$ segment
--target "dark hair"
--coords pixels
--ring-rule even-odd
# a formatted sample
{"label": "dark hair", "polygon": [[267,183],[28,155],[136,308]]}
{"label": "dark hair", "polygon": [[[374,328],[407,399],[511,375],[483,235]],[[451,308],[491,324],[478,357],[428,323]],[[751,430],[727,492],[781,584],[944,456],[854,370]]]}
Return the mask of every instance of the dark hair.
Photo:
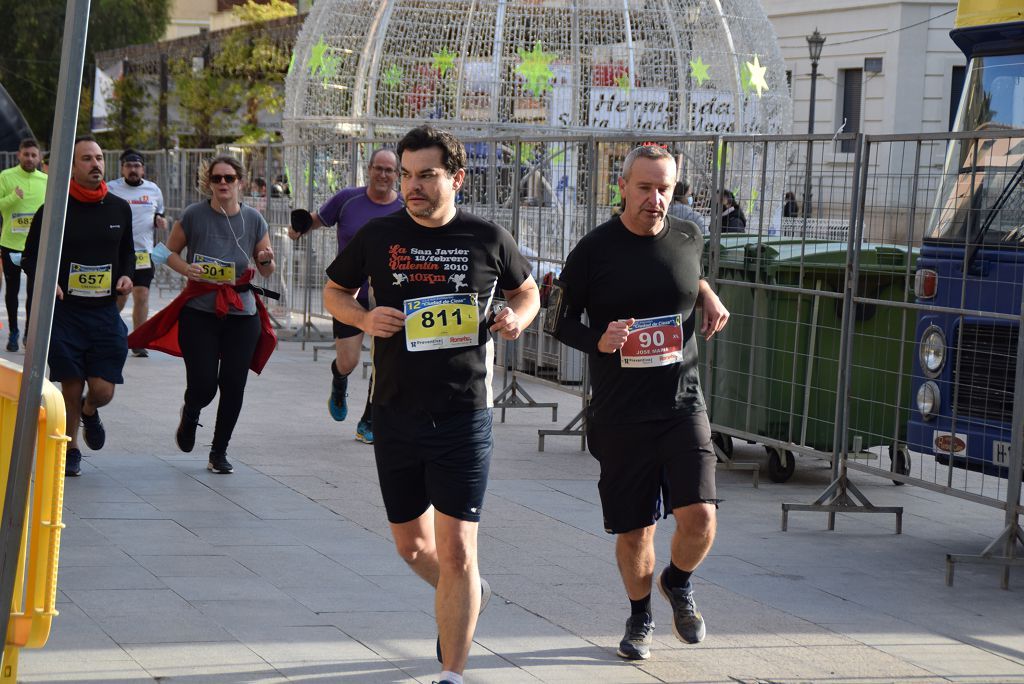
{"label": "dark hair", "polygon": [[265,188],[266,186],[266,182],[264,178],[260,177],[253,178],[253,183],[256,187],[260,187]]}
{"label": "dark hair", "polygon": [[465,166],[467,157],[464,146],[454,135],[447,131],[436,129],[429,125],[423,125],[409,131],[399,142],[397,146],[397,155],[400,161],[405,150],[416,151],[436,147],[441,150],[443,166],[449,176],[453,175]]}
{"label": "dark hair", "polygon": [[[138,161],[144,164],[144,158],[142,154],[138,151],[134,149],[130,148],[126,148],[120,156],[120,161],[122,164],[128,161]],[[138,159],[129,159],[129,157],[135,157]]]}
{"label": "dark hair", "polygon": [[676,183],[673,196],[673,201],[682,201],[690,189],[690,185],[686,180],[681,180]]}
{"label": "dark hair", "polygon": [[393,149],[382,147],[376,149],[372,152],[368,161],[368,166],[372,166],[376,157],[377,156],[382,153],[387,153],[392,155],[396,157],[396,161],[398,161],[398,157]]}
{"label": "dark hair", "polygon": [[75,138],[73,146],[77,146],[77,144],[84,142],[89,142],[98,143],[94,137],[90,135],[83,135]]}
{"label": "dark hair", "polygon": [[18,149],[21,150],[34,147],[34,148],[39,149],[41,148],[35,138],[25,138],[20,141]]}

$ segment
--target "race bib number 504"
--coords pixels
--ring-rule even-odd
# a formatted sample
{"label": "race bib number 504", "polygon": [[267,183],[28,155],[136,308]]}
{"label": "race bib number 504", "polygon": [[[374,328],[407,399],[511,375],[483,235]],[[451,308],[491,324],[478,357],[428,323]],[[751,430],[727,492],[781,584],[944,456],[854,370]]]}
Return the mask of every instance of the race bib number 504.
{"label": "race bib number 504", "polygon": [[406,345],[408,351],[413,352],[469,346],[476,346],[479,342],[478,294],[474,293],[438,295],[406,300],[404,302]]}
{"label": "race bib number 504", "polygon": [[655,367],[669,365],[681,362],[683,345],[682,319],[680,314],[667,316],[639,319],[632,325],[626,341],[620,352],[621,368]]}

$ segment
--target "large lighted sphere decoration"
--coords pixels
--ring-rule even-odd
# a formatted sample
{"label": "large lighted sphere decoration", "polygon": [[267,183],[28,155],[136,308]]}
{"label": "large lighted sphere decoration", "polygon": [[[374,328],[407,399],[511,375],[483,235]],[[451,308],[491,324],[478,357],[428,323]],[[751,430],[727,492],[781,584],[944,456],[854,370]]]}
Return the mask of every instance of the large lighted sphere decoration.
{"label": "large lighted sphere decoration", "polygon": [[[298,37],[286,85],[285,124],[286,142],[314,146],[347,137],[393,137],[426,119],[463,135],[517,135],[549,138],[598,132],[691,133],[789,133],[793,107],[776,36],[759,0],[428,0],[316,0]],[[291,183],[300,198],[308,186],[322,187],[323,161],[302,154],[305,171]],[[771,195],[783,192],[772,184]]]}

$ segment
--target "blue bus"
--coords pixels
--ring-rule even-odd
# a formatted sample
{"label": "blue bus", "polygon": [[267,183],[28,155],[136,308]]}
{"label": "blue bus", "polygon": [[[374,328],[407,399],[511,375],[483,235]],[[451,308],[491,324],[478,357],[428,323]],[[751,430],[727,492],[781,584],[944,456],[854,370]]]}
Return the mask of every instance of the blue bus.
{"label": "blue bus", "polygon": [[948,146],[944,170],[917,261],[915,296],[918,303],[960,311],[922,310],[917,320],[908,439],[909,450],[934,455],[938,462],[1002,477],[1008,476],[1018,336],[1018,323],[1000,315],[1019,315],[1024,285],[1024,5],[1018,0],[961,0],[952,37],[969,61],[954,130],[978,134],[974,137],[953,140]]}

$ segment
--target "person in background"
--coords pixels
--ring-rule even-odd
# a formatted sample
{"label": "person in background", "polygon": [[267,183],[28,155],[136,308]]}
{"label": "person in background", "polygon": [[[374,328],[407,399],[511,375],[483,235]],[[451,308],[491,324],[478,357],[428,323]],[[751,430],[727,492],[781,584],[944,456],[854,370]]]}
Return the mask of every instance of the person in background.
{"label": "person in background", "polygon": [[694,199],[691,186],[686,180],[680,180],[675,185],[672,204],[669,209],[669,215],[684,220],[689,220],[696,224],[703,234],[707,235],[708,231],[704,217],[699,214],[693,207]]}
{"label": "person in background", "polygon": [[744,232],[746,229],[747,222],[744,214],[733,192],[728,190],[723,190],[720,196],[721,204],[721,214],[722,232]]}

